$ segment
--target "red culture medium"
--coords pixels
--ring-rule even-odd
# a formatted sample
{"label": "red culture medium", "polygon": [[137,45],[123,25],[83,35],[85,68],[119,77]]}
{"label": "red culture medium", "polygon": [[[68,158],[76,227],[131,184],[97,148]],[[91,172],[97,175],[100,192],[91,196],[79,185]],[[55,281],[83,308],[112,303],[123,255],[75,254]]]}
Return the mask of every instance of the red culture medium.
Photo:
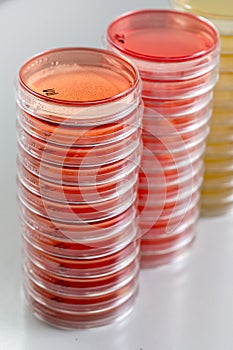
{"label": "red culture medium", "polygon": [[215,29],[209,22],[192,15],[175,11],[161,10],[141,10],[127,13],[116,19],[107,28],[106,43],[107,48],[124,55],[135,63],[140,72],[143,84],[142,93],[144,104],[143,129],[142,136],[144,145],[141,165],[139,185],[139,211],[141,212],[140,223],[143,235],[141,246],[142,257],[141,261],[142,267],[152,267],[171,262],[182,254],[192,242],[195,236],[195,225],[199,212],[199,201],[203,175],[203,163],[202,159],[209,130],[209,122],[211,115],[212,101],[212,90],[217,81],[218,75],[219,49],[218,35]]}
{"label": "red culture medium", "polygon": [[21,68],[17,88],[18,115],[17,122],[18,142],[17,181],[21,228],[24,250],[24,284],[26,298],[34,314],[43,320],[55,326],[66,328],[75,328],[99,326],[124,317],[132,310],[138,289],[139,255],[138,228],[136,208],[138,172],[141,155],[141,119],[142,109],[140,97],[140,82],[138,73],[130,63],[110,52],[94,49],[69,48],[49,51],[31,59]]}

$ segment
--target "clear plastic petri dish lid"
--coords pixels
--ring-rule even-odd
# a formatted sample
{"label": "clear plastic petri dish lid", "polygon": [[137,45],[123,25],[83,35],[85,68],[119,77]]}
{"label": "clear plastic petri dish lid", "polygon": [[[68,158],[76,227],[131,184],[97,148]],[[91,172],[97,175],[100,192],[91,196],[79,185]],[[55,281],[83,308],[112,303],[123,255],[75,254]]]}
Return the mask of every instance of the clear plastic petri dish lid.
{"label": "clear plastic petri dish lid", "polygon": [[173,196],[165,193],[164,198],[158,198],[158,201],[156,201],[156,196],[151,195],[150,197],[144,195],[139,192],[139,203],[138,207],[140,212],[140,221],[146,222],[146,220],[155,222],[156,220],[160,221],[165,220],[165,221],[175,217],[180,217],[188,211],[198,205],[200,197],[200,189],[203,182],[202,177],[197,180],[192,184],[190,192],[183,190],[173,194]]}
{"label": "clear plastic petri dish lid", "polygon": [[[151,164],[155,163],[154,167],[160,165],[155,162],[165,161],[176,164],[184,160],[187,164],[192,162],[196,154],[202,155],[202,149],[205,145],[206,139],[209,134],[209,124],[202,126],[200,134],[196,133],[189,139],[185,139],[178,135],[169,136],[161,138],[143,136],[144,148],[142,154],[142,159],[141,163],[144,165],[145,162],[151,161]],[[144,168],[144,166],[141,167]]]}
{"label": "clear plastic petri dish lid", "polygon": [[132,281],[139,272],[139,260],[138,257],[132,260],[129,265],[114,273],[107,276],[93,277],[80,277],[78,276],[74,278],[58,276],[46,271],[35,265],[32,261],[26,260],[24,264],[24,272],[34,285],[42,288],[51,295],[52,293],[61,298],[61,307],[63,301],[70,299],[71,303],[81,304],[85,300],[91,302],[89,304],[103,301],[103,299],[108,299],[110,295],[118,291]]}
{"label": "clear plastic petri dish lid", "polygon": [[193,225],[193,227],[191,227],[185,231],[179,236],[165,240],[163,241],[165,242],[160,242],[156,240],[151,239],[145,240],[143,240],[141,249],[142,253],[142,260],[144,257],[144,253],[148,258],[148,256],[155,257],[158,259],[163,259],[164,256],[168,256],[172,254],[177,253],[181,250],[183,250],[185,247],[190,245],[194,239],[196,235],[196,225]]}
{"label": "clear plastic petri dish lid", "polygon": [[72,147],[76,145],[84,146],[93,145],[102,145],[107,143],[111,143],[120,139],[127,137],[140,127],[141,123],[143,108],[142,104],[139,104],[131,113],[124,115],[119,115],[119,120],[101,125],[93,126],[65,125],[54,122],[48,122],[40,119],[35,115],[29,114],[18,107],[17,113],[18,117],[17,120],[20,125],[27,133],[44,141],[45,141],[62,146],[68,145]]}
{"label": "clear plastic petri dish lid", "polygon": [[60,203],[45,199],[32,192],[17,180],[17,193],[20,202],[38,214],[48,218],[51,220],[59,220],[65,222],[74,223],[85,222],[83,223],[100,221],[106,219],[113,217],[125,211],[134,203],[136,196],[137,183],[136,183],[120,195],[114,198],[101,202],[90,203],[86,202],[79,204]]}
{"label": "clear plastic petri dish lid", "polygon": [[[30,242],[37,250],[44,252],[50,255],[62,258],[72,258],[77,255],[82,256],[92,255],[99,256],[108,252],[113,252],[118,249],[125,246],[135,240],[139,238],[140,232],[138,228],[138,218],[132,221],[126,226],[121,228],[118,232],[114,232],[114,227],[112,234],[105,236],[101,236],[94,239],[90,237],[79,239],[78,237],[75,239],[69,238],[68,234],[65,238],[54,237],[45,233],[40,231],[24,221],[21,221],[21,233],[25,240]],[[80,229],[76,236],[81,236],[82,231]]]}
{"label": "clear plastic petri dish lid", "polygon": [[18,144],[18,157],[21,162],[29,171],[43,180],[65,185],[75,185],[79,184],[85,186],[92,184],[94,179],[96,185],[106,184],[121,178],[133,170],[131,169],[140,163],[142,148],[142,144],[141,142],[124,158],[111,163],[104,164],[100,166],[86,167],[82,168],[78,167],[57,166],[47,162],[41,161],[28,153],[27,151]]}
{"label": "clear plastic petri dish lid", "polygon": [[131,279],[125,280],[121,287],[121,284],[115,286],[115,291],[113,287],[111,291],[107,292],[103,295],[98,295],[98,292],[92,299],[87,290],[85,297],[81,295],[76,297],[77,298],[69,296],[66,297],[58,294],[42,288],[42,287],[33,283],[33,281],[26,277],[25,280],[25,286],[27,282],[28,291],[32,294],[31,295],[43,304],[52,309],[67,315],[67,316],[74,315],[80,318],[84,314],[94,315],[98,314],[98,311],[102,309],[111,309],[112,305],[121,303],[124,298],[128,297],[129,293],[131,295],[134,290],[136,285],[138,285],[138,273],[131,277]]}
{"label": "clear plastic petri dish lid", "polygon": [[[164,187],[160,192],[155,189],[151,190],[149,187],[149,190],[143,186],[138,188],[139,205],[142,206],[142,205],[148,208],[154,208],[158,207],[159,209],[164,208],[170,208],[174,206],[184,202],[189,203],[192,199],[192,195],[198,192],[202,184],[203,179],[202,172],[199,172],[194,178],[190,178],[190,180],[180,186],[171,187],[169,192],[169,188]],[[189,189],[187,188],[189,183]],[[150,209],[153,210],[155,209]]]}
{"label": "clear plastic petri dish lid", "polygon": [[206,73],[217,65],[219,58],[219,40],[217,30],[209,21],[190,14],[166,10],[149,10],[132,11],[115,19],[109,26],[107,30],[105,42],[106,47],[124,55],[132,59],[139,69],[142,79],[155,80],[177,80],[175,81],[190,79]]}
{"label": "clear plastic petri dish lid", "polygon": [[209,92],[195,97],[183,99],[165,100],[167,101],[161,100],[157,100],[144,98],[144,103],[145,109],[151,108],[153,110],[157,113],[169,118],[174,117],[178,117],[185,116],[191,113],[195,113],[199,111],[212,101],[213,97],[213,92],[211,91]]}
{"label": "clear plastic petri dish lid", "polygon": [[78,328],[82,325],[81,327],[85,326],[85,321],[87,322],[86,327],[91,321],[95,320],[95,326],[100,324],[96,324],[98,320],[102,326],[106,321],[106,317],[113,316],[118,308],[122,311],[122,305],[125,305],[130,298],[134,297],[138,287],[138,274],[131,282],[130,280],[125,287],[119,288],[119,292],[114,292],[110,293],[104,297],[95,298],[93,301],[89,300],[75,299],[59,297],[54,293],[47,292],[42,289],[37,287],[30,281],[28,286],[25,284],[28,288],[27,292],[33,297],[40,306],[39,306],[42,310],[46,309],[50,317],[54,312],[59,320],[59,323],[66,320],[69,321]]}
{"label": "clear plastic petri dish lid", "polygon": [[202,182],[200,179],[199,183],[189,191],[182,192],[177,194],[172,197],[168,197],[164,196],[164,199],[156,201],[151,200],[145,197],[139,193],[139,203],[138,207],[140,214],[140,224],[142,223],[150,225],[157,223],[159,226],[175,218],[181,218],[189,211],[198,206],[199,201],[200,197],[200,190]]}
{"label": "clear plastic petri dish lid", "polygon": [[145,109],[145,114],[143,120],[143,126],[142,133],[143,137],[152,138],[161,138],[165,135],[169,136],[174,134],[182,136],[189,133],[191,134],[200,129],[203,125],[208,123],[211,117],[212,113],[212,104],[210,104],[197,113],[193,114],[189,116],[177,118],[169,118],[159,115],[153,114],[153,111]]}
{"label": "clear plastic petri dish lid", "polygon": [[[123,271],[129,267],[133,262],[137,260],[139,253],[139,246],[135,246],[133,251],[126,247],[111,254],[107,253],[101,257],[90,257],[93,259],[81,259],[77,256],[72,258],[67,259],[45,254],[36,249],[28,242],[24,241],[24,257],[25,261],[29,261],[35,265],[38,269],[55,277],[66,278],[80,279],[92,282],[96,279],[102,279],[110,277],[114,274]],[[124,251],[127,251],[129,255],[127,258]]]}
{"label": "clear plastic petri dish lid", "polygon": [[156,177],[156,173],[157,168],[160,173],[162,168],[165,173],[171,171],[175,174],[180,173],[180,168],[182,172],[184,168],[185,169],[192,169],[193,164],[197,164],[195,163],[202,158],[205,152],[206,146],[205,140],[197,146],[199,147],[194,147],[192,151],[190,149],[188,153],[186,151],[182,151],[176,155],[167,153],[161,154],[158,153],[157,155],[147,157],[144,153],[142,160],[142,171],[140,171],[140,177],[144,173],[145,175],[154,173]]}
{"label": "clear plastic petri dish lid", "polygon": [[139,207],[145,207],[146,211],[158,212],[162,209],[163,210],[167,208],[171,208],[176,207],[177,209],[179,205],[187,204],[193,200],[193,193],[196,201],[196,197],[195,195],[199,190],[202,184],[203,180],[203,174],[202,170],[192,178],[182,185],[169,188],[165,186],[160,190],[162,191],[157,191],[157,188],[151,189],[150,187],[149,189],[143,186],[138,188]]}
{"label": "clear plastic petri dish lid", "polygon": [[195,210],[199,211],[199,207],[200,195],[196,193],[196,199],[193,194],[192,197],[188,198],[182,202],[173,203],[173,206],[168,207],[168,206],[160,207],[155,205],[147,206],[145,207],[143,212],[140,218],[140,226],[142,237],[143,237],[145,233],[149,231],[155,225],[157,225],[157,228],[165,227],[169,226],[170,230],[172,230],[182,223],[188,215],[192,212],[192,215]]}
{"label": "clear plastic petri dish lid", "polygon": [[41,179],[26,169],[22,163],[19,160],[17,163],[17,175],[21,183],[31,191],[43,198],[50,200],[64,203],[68,204],[72,203],[77,204],[85,202],[91,203],[92,202],[99,202],[107,200],[118,196],[134,185],[137,180],[138,174],[138,165],[135,164],[134,168],[132,168],[130,172],[126,173],[125,175],[106,184],[97,185],[94,183],[87,186],[81,186],[77,183],[76,185],[71,186],[60,184],[55,184],[51,182]]}
{"label": "clear plastic petri dish lid", "polygon": [[176,169],[176,171],[167,172],[163,171],[147,172],[146,175],[141,172],[140,171],[139,182],[139,187],[146,188],[151,188],[153,189],[158,187],[162,188],[167,186],[172,188],[174,185],[174,188],[179,185],[189,180],[191,181],[192,177],[201,172],[204,167],[204,163],[203,159],[198,159],[196,163],[189,166],[189,171],[186,171],[188,170],[184,168],[178,169]]}
{"label": "clear plastic petri dish lid", "polygon": [[[144,241],[143,240],[141,249],[142,255],[142,262],[144,258],[145,257],[149,257],[157,260],[157,264],[159,260],[162,260],[162,264],[165,264],[164,260],[166,261],[167,259],[167,263],[172,261],[171,257],[174,253],[175,256],[180,254],[179,253],[179,252],[185,250],[193,241],[196,235],[195,229],[196,227],[194,226],[185,232],[183,236],[176,239],[170,242],[166,242],[166,244],[161,244],[157,242],[152,240],[150,241]],[[163,258],[166,256],[166,259]],[[155,260],[154,263],[156,262]]]}
{"label": "clear plastic petri dish lid", "polygon": [[[170,232],[166,232],[166,231],[162,225],[156,225],[156,223],[151,227],[147,233],[143,235],[142,240],[145,241],[153,239],[154,240],[163,242],[163,240],[169,240],[174,238],[172,237],[177,237],[185,232],[186,232],[197,223],[199,216],[199,211],[197,207],[194,211],[192,208],[191,212],[187,212],[183,219],[179,223],[175,222],[173,228]],[[141,222],[142,229],[146,225],[145,223]],[[192,212],[192,216],[190,215]]]}
{"label": "clear plastic petri dish lid", "polygon": [[[155,234],[161,235],[162,237],[166,235],[171,235],[179,229],[177,228],[187,224],[185,223],[187,222],[190,224],[191,217],[196,220],[199,215],[200,211],[199,203],[193,206],[186,206],[186,208],[183,208],[183,212],[179,211],[175,211],[177,215],[172,215],[172,212],[168,213],[168,215],[158,215],[155,213],[151,216],[149,212],[147,216],[143,216],[140,222],[140,226],[142,234],[142,240],[147,233],[152,232]],[[194,219],[193,222],[197,222]]]}
{"label": "clear plastic petri dish lid", "polygon": [[177,184],[181,181],[182,181],[191,177],[194,172],[199,171],[202,167],[203,169],[204,162],[202,158],[198,158],[196,161],[191,164],[186,165],[182,167],[169,170],[164,169],[161,167],[157,169],[156,168],[151,171],[152,172],[146,171],[147,172],[140,171],[139,178],[139,183],[145,186],[148,186],[148,183],[160,183]]}
{"label": "clear plastic petri dish lid", "polygon": [[155,250],[157,255],[162,254],[167,254],[168,252],[172,252],[178,250],[182,247],[185,246],[191,242],[194,238],[196,234],[195,230],[196,228],[196,223],[191,226],[185,230],[176,235],[167,235],[167,237],[163,238],[158,238],[155,234],[154,236],[150,233],[148,233],[142,241],[141,245],[141,249],[142,253],[151,251]]}
{"label": "clear plastic petri dish lid", "polygon": [[[147,116],[145,112],[143,123],[145,131],[142,134],[157,135],[174,132],[175,133],[180,134],[194,130],[203,124],[208,122],[212,116],[212,103],[204,107],[200,112],[192,113],[186,116],[170,118],[166,118],[158,116],[154,121],[153,117]],[[156,125],[158,130],[156,134]]]}
{"label": "clear plastic petri dish lid", "polygon": [[[162,121],[161,124],[169,125],[174,128],[178,131],[188,128],[192,128],[193,125],[197,125],[202,122],[202,120],[206,118],[208,114],[212,112],[213,103],[212,99],[210,102],[204,105],[203,105],[201,109],[193,112],[179,115],[169,115],[163,116],[159,113],[156,112],[156,110],[152,109],[153,114],[157,117],[158,121],[157,122],[159,128],[160,126],[160,121]],[[152,123],[152,121],[150,115],[150,108],[149,106],[149,111],[146,107],[144,111],[143,125],[144,125],[147,130],[150,124],[154,125]]]}
{"label": "clear plastic petri dish lid", "polygon": [[177,210],[177,215],[170,214],[166,216],[161,216],[157,215],[155,218],[155,215],[150,216],[150,215],[143,217],[140,222],[140,226],[142,234],[142,240],[148,236],[146,235],[151,233],[155,238],[156,234],[159,240],[160,235],[162,238],[168,236],[176,235],[177,231],[179,231],[179,228],[182,229],[189,227],[191,224],[195,224],[199,218],[200,212],[200,202],[192,207],[185,206],[187,207],[182,212]]}
{"label": "clear plastic petri dish lid", "polygon": [[28,134],[17,124],[17,134],[18,142],[23,149],[29,154],[41,161],[51,163],[60,166],[86,167],[106,164],[115,162],[128,156],[134,149],[138,147],[141,141],[141,129],[137,129],[134,133],[130,135],[126,138],[106,145],[83,147],[58,146],[41,140]]}
{"label": "clear plastic petri dish lid", "polygon": [[[67,303],[63,305],[60,301],[63,299],[55,296],[52,298],[52,294],[46,293],[40,290],[37,294],[34,289],[29,288],[27,292],[29,299],[33,306],[34,309],[36,305],[36,317],[38,312],[41,314],[40,318],[53,325],[64,328],[81,328],[101,326],[112,322],[116,319],[121,318],[119,319],[125,318],[128,313],[132,311],[132,302],[134,302],[138,288],[138,275],[134,280],[121,290],[119,294],[115,293],[109,295],[109,299],[102,302],[98,302],[91,304],[90,302],[86,302],[87,306],[80,300],[80,305],[75,305],[74,301],[67,299]],[[56,317],[58,321],[56,323]]]}
{"label": "clear plastic petri dish lid", "polygon": [[31,261],[37,266],[46,271],[61,277],[85,278],[98,278],[110,275],[125,268],[134,260],[138,257],[140,247],[139,245],[139,241],[134,241],[124,247],[120,247],[114,252],[110,254],[107,250],[104,255],[98,256],[92,255],[83,257],[78,255],[68,259],[52,256],[36,249],[31,243],[24,240],[23,244],[24,246],[24,256]]}
{"label": "clear plastic petri dish lid", "polygon": [[103,304],[90,305],[89,310],[84,308],[80,312],[74,311],[75,312],[60,310],[55,305],[55,307],[46,302],[41,300],[41,295],[36,295],[29,290],[25,284],[25,292],[26,300],[36,317],[53,326],[64,329],[71,329],[95,327],[109,324],[115,321],[121,321],[127,317],[132,312],[135,300],[138,290],[138,278],[136,278],[124,294],[116,299],[111,300],[107,303]]}
{"label": "clear plastic petri dish lid", "polygon": [[142,246],[141,251],[142,249],[142,253],[141,264],[142,268],[153,268],[158,267],[162,265],[179,263],[181,261],[185,258],[185,255],[189,253],[192,244],[195,238],[196,234],[195,226],[188,231],[181,237],[173,241],[166,244],[161,245],[153,241],[149,242],[145,242]]}
{"label": "clear plastic petri dish lid", "polygon": [[112,252],[120,247],[120,244],[116,245],[119,237],[125,237],[125,232],[127,235],[131,228],[130,234],[126,238],[122,240],[122,244],[127,243],[128,238],[133,239],[132,234],[135,234],[135,224],[137,227],[137,203],[135,202],[124,212],[114,217],[100,221],[91,223],[75,223],[75,224],[52,220],[36,213],[22,204],[19,209],[20,217],[22,221],[22,225],[26,224],[29,230],[34,232],[34,240],[41,240],[42,243],[53,246],[55,252],[56,247],[58,251],[70,249],[72,244],[72,253],[73,249],[78,250],[79,256],[86,256],[106,254],[106,252]]}
{"label": "clear plastic petri dish lid", "polygon": [[148,189],[148,191],[159,191],[158,192],[164,191],[164,188],[166,188],[168,192],[170,188],[175,190],[179,187],[182,187],[188,183],[191,183],[196,176],[203,175],[204,163],[202,159],[199,159],[197,164],[190,166],[189,172],[184,172],[178,168],[177,171],[176,176],[170,177],[171,176],[166,176],[165,172],[151,172],[147,171],[146,176],[139,176],[139,189]]}
{"label": "clear plastic petri dish lid", "polygon": [[140,98],[141,84],[138,72],[131,62],[108,51],[94,48],[59,48],[44,52],[28,60],[22,67],[19,72],[19,77],[16,86],[16,100],[19,107],[29,114],[35,115],[39,118],[53,123],[55,122],[73,126],[78,125],[94,126],[101,125],[111,122],[120,118],[121,113],[130,114],[140,103]]}
{"label": "clear plastic petri dish lid", "polygon": [[67,295],[67,297],[54,292],[44,289],[25,276],[25,287],[27,283],[28,290],[31,294],[33,296],[43,304],[50,308],[63,313],[67,315],[67,316],[76,315],[80,320],[83,315],[95,315],[99,313],[97,311],[111,308],[111,305],[121,303],[123,299],[127,298],[130,295],[135,291],[135,288],[138,284],[138,273],[131,277],[125,280],[122,286],[116,284],[114,291],[113,287],[111,292],[100,295],[97,294],[91,298],[92,297],[88,295],[89,293],[87,289],[86,293],[86,297],[81,295],[76,297],[77,298]]}
{"label": "clear plastic petri dish lid", "polygon": [[154,81],[143,79],[142,98],[152,100],[162,100],[166,101],[168,100],[192,98],[206,93],[212,90],[216,84],[218,80],[219,72],[219,66],[217,63],[216,66],[212,68],[212,70],[205,74],[191,79],[180,81],[160,81],[154,80]]}
{"label": "clear plastic petri dish lid", "polygon": [[143,153],[141,165],[139,172],[140,174],[145,173],[145,175],[156,174],[158,168],[162,168],[166,170],[171,169],[178,169],[183,168],[184,165],[191,168],[193,163],[198,159],[202,158],[206,148],[206,138],[208,134],[209,128],[208,128],[204,139],[199,141],[194,140],[189,146],[188,142],[181,147],[174,150],[174,152],[171,151],[171,145],[167,145],[167,148],[163,145],[159,145],[153,149],[152,149],[151,145],[145,142],[145,149]]}
{"label": "clear plastic petri dish lid", "polygon": [[210,127],[208,122],[209,122],[210,115],[208,115],[205,121],[203,121],[202,125],[198,125],[196,130],[192,130],[184,131],[184,133],[179,133],[173,130],[162,135],[154,136],[150,134],[143,134],[143,140],[144,148],[142,154],[144,156],[150,152],[152,156],[159,154],[159,155],[168,154],[172,155],[175,157],[179,155],[179,153],[183,153],[187,152],[187,157],[189,156],[188,151],[202,144],[203,141],[205,141],[207,136],[208,136]]}
{"label": "clear plastic petri dish lid", "polygon": [[158,225],[164,222],[169,221],[177,217],[182,218],[185,214],[187,212],[191,210],[199,204],[200,195],[199,191],[201,187],[200,184],[202,184],[202,179],[199,179],[199,189],[196,184],[191,185],[194,187],[189,191],[186,191],[182,193],[181,192],[177,194],[172,197],[165,196],[164,200],[158,200],[158,202],[151,200],[146,199],[140,196],[139,205],[139,210],[141,211],[140,220],[142,222],[146,222],[148,219],[148,224],[150,224],[151,220],[150,218],[154,218],[154,223],[157,221]]}

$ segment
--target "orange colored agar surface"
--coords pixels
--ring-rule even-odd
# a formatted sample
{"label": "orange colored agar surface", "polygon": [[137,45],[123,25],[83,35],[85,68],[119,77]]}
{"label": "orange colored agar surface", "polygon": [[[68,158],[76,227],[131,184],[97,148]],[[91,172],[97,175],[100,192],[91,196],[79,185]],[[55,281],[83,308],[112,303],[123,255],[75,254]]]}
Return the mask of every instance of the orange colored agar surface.
{"label": "orange colored agar surface", "polygon": [[101,67],[73,65],[60,65],[47,68],[31,76],[27,82],[28,87],[39,94],[55,99],[70,101],[84,102],[101,100],[115,96],[129,89],[131,85],[129,81],[123,76],[111,70]]}
{"label": "orange colored agar surface", "polygon": [[210,48],[212,44],[210,38],[203,33],[196,33],[191,30],[187,30],[176,28],[170,28],[165,26],[162,28],[144,28],[136,29],[129,31],[125,34],[125,41],[124,45],[117,44],[123,46],[128,50],[135,53],[149,56],[154,57],[161,57],[176,58],[194,55],[201,52],[204,52]]}

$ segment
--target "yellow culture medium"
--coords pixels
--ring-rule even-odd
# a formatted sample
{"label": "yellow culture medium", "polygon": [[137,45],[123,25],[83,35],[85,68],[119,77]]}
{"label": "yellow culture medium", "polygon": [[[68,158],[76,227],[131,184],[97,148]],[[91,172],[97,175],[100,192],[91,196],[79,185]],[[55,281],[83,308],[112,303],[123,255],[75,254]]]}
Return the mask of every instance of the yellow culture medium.
{"label": "yellow culture medium", "polygon": [[229,16],[233,16],[233,4],[232,0],[178,0],[174,0],[173,3],[181,9],[197,14],[207,17],[220,18],[218,17],[224,18],[228,18]]}
{"label": "yellow culture medium", "polygon": [[213,113],[210,124],[211,126],[205,154],[205,172],[202,193],[202,215],[219,215],[224,213],[233,209],[233,0],[171,0],[173,5],[176,9],[183,10],[194,14],[203,16],[210,20],[213,20],[220,32],[221,48],[220,73],[219,80],[215,88],[214,95],[214,104]]}

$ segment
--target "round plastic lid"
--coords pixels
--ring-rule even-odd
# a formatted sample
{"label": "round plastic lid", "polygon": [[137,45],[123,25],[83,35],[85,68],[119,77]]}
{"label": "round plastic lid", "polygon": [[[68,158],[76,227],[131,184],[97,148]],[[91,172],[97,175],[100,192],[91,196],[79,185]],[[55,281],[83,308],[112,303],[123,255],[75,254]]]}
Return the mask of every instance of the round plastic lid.
{"label": "round plastic lid", "polygon": [[176,62],[193,59],[206,55],[215,49],[218,43],[218,34],[214,27],[209,22],[187,13],[165,10],[144,10],[127,13],[113,21],[110,25],[107,32],[107,39],[111,45],[128,55],[139,59],[170,62]]}
{"label": "round plastic lid", "polygon": [[138,73],[134,67],[127,61],[111,52],[105,50],[84,48],[62,48],[45,52],[34,57],[25,63],[22,67],[19,73],[19,82],[22,87],[30,93],[35,96],[51,102],[80,105],[111,102],[128,94],[137,86],[139,79]]}

